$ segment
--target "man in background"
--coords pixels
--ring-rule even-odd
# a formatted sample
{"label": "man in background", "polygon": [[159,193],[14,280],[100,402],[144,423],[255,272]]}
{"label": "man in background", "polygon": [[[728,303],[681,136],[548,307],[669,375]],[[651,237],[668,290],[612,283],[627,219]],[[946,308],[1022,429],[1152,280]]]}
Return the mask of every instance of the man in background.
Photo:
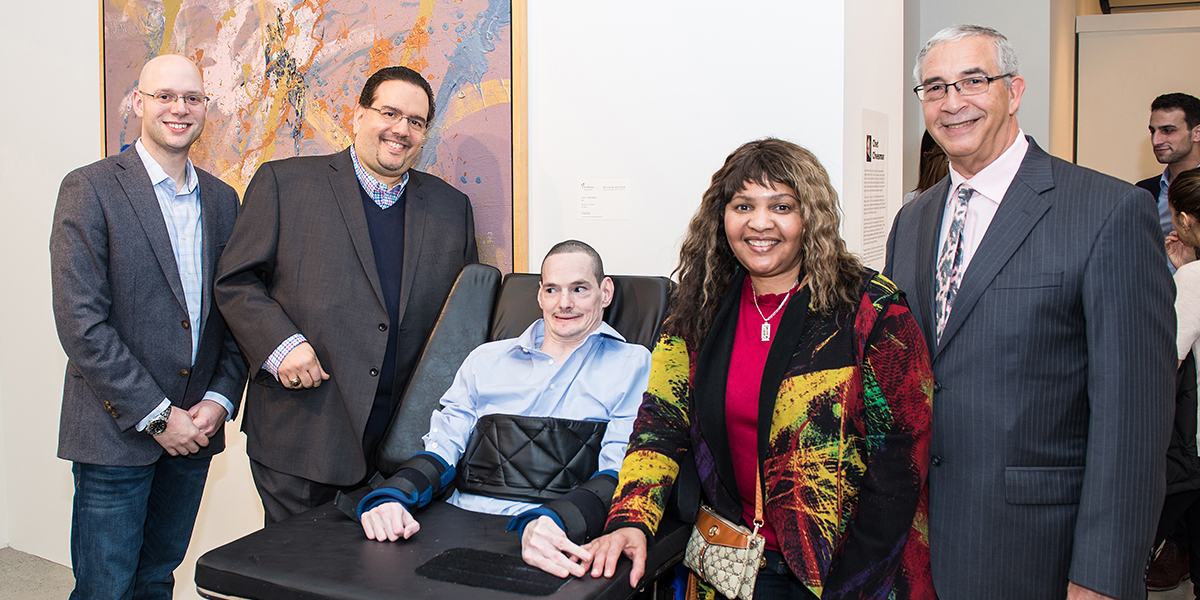
{"label": "man in background", "polygon": [[334,499],[338,490],[354,488],[370,474],[375,451],[454,280],[463,266],[478,260],[472,211],[468,198],[438,178],[414,169],[435,113],[434,95],[426,79],[408,67],[394,66],[378,70],[366,81],[353,114],[353,144],[333,155],[293,158],[262,164],[248,186],[243,207],[217,272],[216,299],[252,369],[243,424],[252,474],[270,524]]}
{"label": "man in background", "polygon": [[1200,99],[1184,93],[1171,93],[1159,96],[1152,102],[1149,126],[1152,148],[1158,163],[1166,165],[1162,174],[1139,181],[1136,185],[1148,191],[1156,199],[1160,225],[1164,236],[1174,230],[1167,198],[1168,187],[1175,176],[1186,170],[1200,167]]}
{"label": "man in background", "polygon": [[[1168,199],[1169,185],[1179,173],[1200,166],[1200,100],[1183,92],[1160,95],[1152,103],[1149,127],[1153,152],[1159,163],[1167,165],[1162,174],[1137,182],[1138,186],[1150,192],[1157,201],[1160,225],[1164,235],[1171,236],[1174,230]],[[1189,576],[1189,550],[1184,542],[1186,535],[1173,536],[1155,550],[1154,559],[1147,571],[1146,584],[1149,590],[1160,591],[1173,589]],[[1184,454],[1173,454],[1168,462],[1168,499],[1164,506],[1163,516],[1169,519],[1177,513],[1179,496],[1171,500],[1172,495],[1197,485],[1188,475],[1188,470],[1170,468],[1180,465],[1194,463],[1195,457],[1188,455],[1187,446],[1179,446],[1172,441],[1171,452],[1185,450]],[[1180,401],[1195,406],[1195,357],[1189,355],[1180,366],[1178,376]],[[1173,528],[1171,523],[1161,523],[1162,528]],[[1175,266],[1168,262],[1171,272],[1175,273]],[[1181,418],[1187,418],[1181,411],[1177,411]]]}
{"label": "man in background", "polygon": [[239,208],[235,190],[192,164],[188,152],[203,130],[208,103],[199,69],[184,57],[165,54],[145,64],[133,97],[133,112],[142,119],[141,137],[124,152],[73,171],[64,178],[60,189],[50,241],[54,313],[60,340],[68,357],[59,432],[59,457],[72,461],[75,490],[72,517],[71,555],[76,583],[71,599],[168,599],[173,596],[173,572],[186,554],[212,456],[224,448],[223,423],[232,418],[246,381],[246,366],[211,297],[216,263],[232,229]]}

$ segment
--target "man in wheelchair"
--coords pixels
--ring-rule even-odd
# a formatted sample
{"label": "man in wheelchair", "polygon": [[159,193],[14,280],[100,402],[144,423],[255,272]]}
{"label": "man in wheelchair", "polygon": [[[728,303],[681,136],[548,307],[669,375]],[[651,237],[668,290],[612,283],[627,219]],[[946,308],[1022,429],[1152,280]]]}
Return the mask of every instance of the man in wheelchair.
{"label": "man in wheelchair", "polygon": [[643,346],[629,343],[601,318],[615,291],[612,280],[604,276],[602,262],[593,247],[571,239],[554,246],[543,259],[537,301],[544,315],[517,338],[486,343],[469,353],[431,418],[429,432],[422,438],[425,450],[406,461],[397,473],[361,500],[357,512],[367,538],[390,542],[416,534],[420,526],[413,513],[456,484],[447,501],[464,510],[514,516],[507,527],[521,536],[523,560],[558,577],[583,576],[591,557],[580,545],[601,534],[635,416],[648,382],[650,354]]}

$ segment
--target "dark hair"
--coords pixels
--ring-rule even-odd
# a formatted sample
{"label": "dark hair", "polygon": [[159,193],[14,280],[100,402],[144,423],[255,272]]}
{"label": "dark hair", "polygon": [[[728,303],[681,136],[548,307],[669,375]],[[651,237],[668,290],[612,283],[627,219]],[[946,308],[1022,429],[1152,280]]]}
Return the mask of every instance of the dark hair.
{"label": "dark hair", "polygon": [[420,88],[427,94],[429,109],[425,120],[432,125],[435,113],[435,105],[434,94],[428,81],[418,72],[405,66],[389,66],[381,69],[372,74],[364,85],[359,98],[359,104],[368,109],[374,104],[377,89],[383,82],[395,80],[404,81]]}
{"label": "dark hair", "polygon": [[1170,205],[1176,212],[1188,214],[1191,218],[1200,220],[1200,169],[1191,169],[1177,175],[1168,188],[1168,201]]}
{"label": "dark hair", "polygon": [[812,153],[796,144],[772,138],[746,143],[734,151],[716,173],[688,227],[680,252],[680,261],[673,274],[678,276],[679,286],[665,330],[698,346],[703,340],[729,287],[731,278],[739,264],[729,244],[724,228],[725,205],[750,182],[766,187],[782,183],[795,191],[804,225],[801,264],[812,291],[812,307],[821,312],[856,303],[855,293],[861,276],[861,263],[847,249],[839,234],[840,219],[836,193],[824,168]]}
{"label": "dark hair", "polygon": [[927,130],[922,139],[918,180],[916,189],[918,193],[927,190],[949,174],[949,161],[944,151],[938,144]]}
{"label": "dark hair", "polygon": [[1183,111],[1188,130],[1200,125],[1200,99],[1185,93],[1176,92],[1158,96],[1151,104],[1152,111],[1177,109]]}
{"label": "dark hair", "polygon": [[596,250],[586,243],[576,240],[565,240],[554,245],[547,253],[542,262],[544,268],[545,260],[552,256],[559,254],[572,253],[582,253],[588,256],[591,260],[593,272],[596,278],[596,283],[601,284],[605,276],[602,261],[600,256]]}

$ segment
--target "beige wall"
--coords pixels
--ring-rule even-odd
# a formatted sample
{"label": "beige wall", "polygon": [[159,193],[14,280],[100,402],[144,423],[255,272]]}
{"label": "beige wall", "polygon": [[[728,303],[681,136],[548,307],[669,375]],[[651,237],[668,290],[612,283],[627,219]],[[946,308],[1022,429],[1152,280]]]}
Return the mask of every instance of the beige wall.
{"label": "beige wall", "polygon": [[1077,157],[1080,164],[1131,182],[1161,173],[1164,167],[1157,162],[1151,150],[1148,131],[1149,107],[1154,98],[1164,93],[1183,92],[1200,96],[1200,71],[1191,67],[1188,60],[1174,57],[1194,57],[1200,52],[1200,10],[1084,16],[1078,19],[1079,45],[1079,84]]}

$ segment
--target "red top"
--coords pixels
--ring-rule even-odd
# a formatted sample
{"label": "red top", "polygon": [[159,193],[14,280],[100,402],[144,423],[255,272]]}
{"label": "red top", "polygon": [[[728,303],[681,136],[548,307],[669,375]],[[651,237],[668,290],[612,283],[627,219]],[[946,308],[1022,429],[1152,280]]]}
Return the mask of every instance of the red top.
{"label": "red top", "polygon": [[[726,393],[726,415],[732,462],[737,486],[742,501],[744,521],[752,528],[755,510],[756,471],[759,463],[757,452],[757,422],[761,379],[771,342],[762,340],[763,316],[770,317],[771,339],[774,339],[785,308],[775,312],[790,295],[784,294],[767,294],[758,296],[756,310],[750,277],[745,277],[744,282],[730,364]],[[775,532],[769,521],[758,532],[765,537],[767,549],[778,551],[779,547]],[[795,287],[790,294],[795,295]]]}

